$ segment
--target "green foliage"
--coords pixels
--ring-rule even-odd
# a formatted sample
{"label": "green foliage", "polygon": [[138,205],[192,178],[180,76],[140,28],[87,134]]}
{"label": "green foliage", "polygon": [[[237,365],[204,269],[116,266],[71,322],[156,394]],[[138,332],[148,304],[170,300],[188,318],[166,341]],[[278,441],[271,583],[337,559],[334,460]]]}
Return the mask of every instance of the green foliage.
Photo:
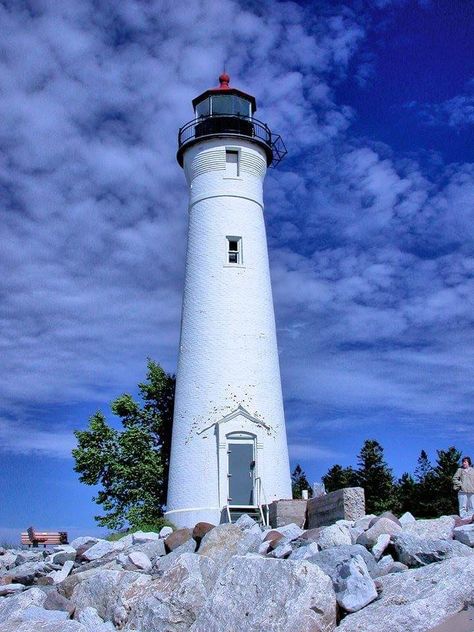
{"label": "green foliage", "polygon": [[387,510],[393,510],[396,500],[394,481],[392,471],[385,462],[382,447],[376,440],[366,440],[364,443],[358,456],[358,462],[359,466],[356,478],[359,486],[364,488],[365,492],[366,506],[367,513],[380,513]]}
{"label": "green foliage", "polygon": [[165,373],[161,367],[152,360],[148,360],[146,382],[138,384],[142,402],[138,403],[128,394],[124,394],[115,399],[111,406],[112,413],[120,418],[123,430],[118,431],[108,425],[104,416],[100,411],[90,418],[88,430],[75,432],[78,446],[72,451],[75,462],[74,470],[80,474],[79,480],[88,485],[101,485],[94,502],[103,506],[105,513],[95,518],[99,525],[114,529],[120,529],[127,525],[139,529],[142,524],[157,524],[161,518],[166,497],[172,425],[175,377]]}
{"label": "green foliage", "polygon": [[325,474],[322,478],[327,493],[339,489],[356,486],[359,485],[358,484],[356,471],[351,467],[344,468],[340,465],[336,464],[329,469],[326,475]]}
{"label": "green foliage", "polygon": [[458,514],[458,509],[457,492],[454,491],[452,479],[458,467],[461,456],[461,452],[452,446],[445,450],[437,450],[437,461],[434,470],[434,483],[436,487],[437,493],[433,503],[434,515],[440,515]]}
{"label": "green foliage", "polygon": [[300,465],[298,464],[291,475],[292,490],[292,494],[294,499],[302,499],[302,490],[308,490],[309,497],[313,496],[312,495],[312,489],[306,477],[305,473],[302,469]]}
{"label": "green foliage", "polygon": [[365,489],[367,513],[380,513],[388,509],[398,514],[409,511],[418,518],[431,518],[443,515],[458,514],[457,494],[453,489],[452,479],[459,465],[461,454],[453,445],[446,450],[437,450],[437,461],[433,468],[426,452],[422,449],[413,475],[406,471],[396,483],[391,470],[384,460],[382,447],[376,440],[365,440],[358,458],[358,469],[333,465],[322,478],[328,492],[341,488],[359,485]]}

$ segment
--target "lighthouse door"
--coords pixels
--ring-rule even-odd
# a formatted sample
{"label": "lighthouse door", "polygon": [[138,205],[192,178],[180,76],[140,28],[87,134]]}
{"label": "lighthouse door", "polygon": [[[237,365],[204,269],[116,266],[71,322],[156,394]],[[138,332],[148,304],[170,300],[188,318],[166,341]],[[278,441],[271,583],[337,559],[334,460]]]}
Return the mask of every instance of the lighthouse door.
{"label": "lighthouse door", "polygon": [[228,501],[229,505],[248,506],[253,506],[254,502],[254,471],[255,467],[253,443],[238,441],[234,442],[230,441],[228,444],[228,466],[229,494]]}

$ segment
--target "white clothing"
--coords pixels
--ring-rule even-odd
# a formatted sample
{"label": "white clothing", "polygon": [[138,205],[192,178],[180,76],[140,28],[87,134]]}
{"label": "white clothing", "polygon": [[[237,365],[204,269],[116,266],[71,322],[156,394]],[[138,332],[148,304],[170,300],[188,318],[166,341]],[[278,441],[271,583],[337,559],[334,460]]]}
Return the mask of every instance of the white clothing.
{"label": "white clothing", "polygon": [[474,493],[458,492],[459,514],[461,518],[467,518],[473,516],[474,512]]}

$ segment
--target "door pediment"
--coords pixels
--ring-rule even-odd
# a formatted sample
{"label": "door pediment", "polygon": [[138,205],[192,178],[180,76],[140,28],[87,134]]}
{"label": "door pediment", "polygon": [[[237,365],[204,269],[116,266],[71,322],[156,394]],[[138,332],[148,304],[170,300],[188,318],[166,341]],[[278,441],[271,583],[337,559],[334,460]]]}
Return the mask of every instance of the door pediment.
{"label": "door pediment", "polygon": [[[220,430],[221,426],[228,425],[232,426],[232,431],[243,430],[249,427],[249,422],[258,428],[266,430],[269,435],[272,429],[266,423],[252,415],[244,408],[240,404],[236,409],[216,422],[206,427],[196,434],[201,434],[214,427],[217,434]],[[239,428],[239,421],[243,422],[245,428]]]}

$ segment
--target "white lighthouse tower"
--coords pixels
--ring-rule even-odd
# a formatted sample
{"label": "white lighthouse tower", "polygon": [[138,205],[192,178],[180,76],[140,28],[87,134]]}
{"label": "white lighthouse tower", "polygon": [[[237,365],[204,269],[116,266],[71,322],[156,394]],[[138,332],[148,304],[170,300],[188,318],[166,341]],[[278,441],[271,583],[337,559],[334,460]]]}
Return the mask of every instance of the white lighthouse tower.
{"label": "white lighthouse tower", "polygon": [[205,92],[193,100],[195,118],[180,130],[177,160],[184,170],[189,189],[189,223],[187,256],[166,517],[178,526],[192,526],[201,520],[217,524],[245,512],[259,514],[265,521],[267,505],[275,499],[291,498],[290,475],[265,227],[262,186],[267,167],[278,163],[286,152],[280,137],[271,133],[268,127],[254,118],[256,98],[229,86],[229,75],[221,74],[219,87]]}

